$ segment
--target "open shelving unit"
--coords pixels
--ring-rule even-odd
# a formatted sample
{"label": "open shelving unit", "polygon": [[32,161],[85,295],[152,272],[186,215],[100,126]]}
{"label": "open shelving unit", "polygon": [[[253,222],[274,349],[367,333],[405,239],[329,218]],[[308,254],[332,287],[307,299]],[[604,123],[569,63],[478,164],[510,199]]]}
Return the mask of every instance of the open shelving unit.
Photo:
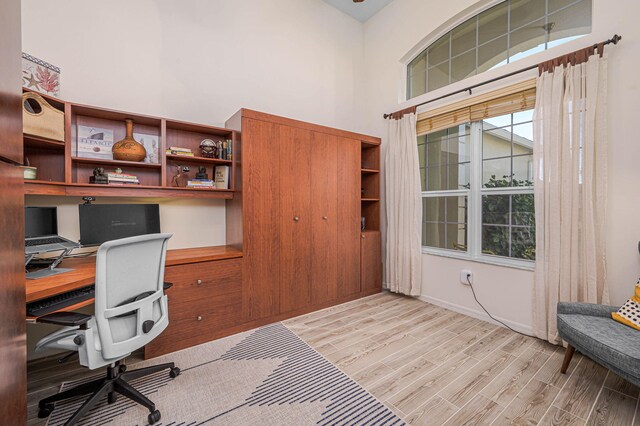
{"label": "open shelving unit", "polygon": [[[234,192],[233,178],[237,161],[200,157],[199,143],[206,138],[215,141],[232,140],[232,153],[237,152],[237,134],[232,130],[211,126],[100,108],[67,102],[38,93],[52,106],[65,114],[65,142],[24,134],[24,152],[30,166],[37,167],[37,180],[25,180],[24,190],[26,194],[53,195],[96,196],[214,198],[232,199]],[[125,119],[132,119],[134,123],[134,133],[158,137],[157,163],[120,161],[104,158],[91,158],[79,156],[77,152],[78,126],[87,126],[112,130],[114,142],[125,138]],[[188,188],[176,186],[173,177],[179,167],[190,167],[189,177],[194,179],[199,167],[204,167],[209,179],[214,179],[215,166],[229,166],[229,189]],[[107,173],[119,168],[124,172],[136,175],[140,184],[114,185],[90,184],[89,179],[96,167],[103,167]],[[175,146],[191,149],[195,157],[166,154],[166,149]]]}
{"label": "open shelving unit", "polygon": [[365,219],[365,226],[364,233],[371,231],[380,232],[380,145],[366,141],[361,141],[361,214]]}

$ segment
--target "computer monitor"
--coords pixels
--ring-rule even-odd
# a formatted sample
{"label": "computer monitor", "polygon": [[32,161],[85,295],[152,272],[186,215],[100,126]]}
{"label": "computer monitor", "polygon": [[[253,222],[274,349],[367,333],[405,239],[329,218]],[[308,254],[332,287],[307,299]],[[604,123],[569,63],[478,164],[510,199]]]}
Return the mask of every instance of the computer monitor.
{"label": "computer monitor", "polygon": [[105,242],[122,238],[155,233],[160,233],[159,204],[83,204],[79,206],[80,241],[83,246],[92,246],[99,245]]}
{"label": "computer monitor", "polygon": [[25,207],[25,238],[29,238],[47,236],[56,235],[58,234],[57,225],[57,207]]}

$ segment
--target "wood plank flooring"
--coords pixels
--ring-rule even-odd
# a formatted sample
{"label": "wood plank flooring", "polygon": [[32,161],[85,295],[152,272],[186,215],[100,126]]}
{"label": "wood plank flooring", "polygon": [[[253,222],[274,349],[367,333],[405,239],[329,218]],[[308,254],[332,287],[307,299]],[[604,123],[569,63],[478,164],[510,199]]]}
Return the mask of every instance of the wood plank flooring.
{"label": "wood plank flooring", "polygon": [[536,339],[414,299],[384,292],[380,294],[285,321],[285,325],[386,404],[410,425],[603,425],[640,426],[639,389],[635,386],[576,352],[567,374],[559,373],[565,349]]}
{"label": "wood plank flooring", "polygon": [[[386,292],[284,321],[285,325],[386,404],[411,425],[581,425],[640,426],[640,411],[638,404],[640,389],[577,353],[565,375],[559,372],[565,350],[534,338],[519,335],[503,328],[414,299]],[[59,366],[54,358],[28,363],[29,425],[43,425],[44,421],[36,418],[37,400],[56,392],[61,381],[76,379],[96,373],[79,366],[75,358]]]}

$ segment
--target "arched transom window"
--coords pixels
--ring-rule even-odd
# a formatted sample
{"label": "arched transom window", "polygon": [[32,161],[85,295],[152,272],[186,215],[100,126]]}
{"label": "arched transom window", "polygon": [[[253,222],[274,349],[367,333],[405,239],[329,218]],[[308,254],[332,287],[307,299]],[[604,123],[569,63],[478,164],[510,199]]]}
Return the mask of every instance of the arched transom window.
{"label": "arched transom window", "polygon": [[506,0],[480,13],[457,26],[434,42],[409,63],[407,70],[407,100],[469,77],[514,61],[573,39],[591,32],[592,14],[592,0]]}

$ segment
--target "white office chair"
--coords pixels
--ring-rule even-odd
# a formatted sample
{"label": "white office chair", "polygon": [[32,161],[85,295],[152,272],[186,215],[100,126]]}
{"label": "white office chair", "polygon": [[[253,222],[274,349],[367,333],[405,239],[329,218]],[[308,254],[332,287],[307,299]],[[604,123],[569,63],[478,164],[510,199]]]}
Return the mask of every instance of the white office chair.
{"label": "white office chair", "polygon": [[36,352],[49,348],[59,348],[78,352],[80,364],[92,370],[108,365],[107,376],[65,391],[39,401],[39,418],[49,417],[54,408],[54,402],[82,395],[92,394],[71,418],[67,421],[66,425],[74,424],[106,395],[109,403],[114,403],[118,393],[150,409],[148,420],[151,425],[160,420],[161,416],[154,403],[130,385],[128,381],[168,369],[173,379],[181,372],[173,363],[164,364],[126,372],[126,365],[121,365],[120,361],[158,336],[168,325],[167,297],[164,293],[164,273],[167,241],[172,234],[152,234],[111,241],[102,244],[97,252],[95,292],[95,312],[93,316],[71,312],[58,312],[38,318],[38,322],[61,325],[65,327],[40,340],[36,346]]}

